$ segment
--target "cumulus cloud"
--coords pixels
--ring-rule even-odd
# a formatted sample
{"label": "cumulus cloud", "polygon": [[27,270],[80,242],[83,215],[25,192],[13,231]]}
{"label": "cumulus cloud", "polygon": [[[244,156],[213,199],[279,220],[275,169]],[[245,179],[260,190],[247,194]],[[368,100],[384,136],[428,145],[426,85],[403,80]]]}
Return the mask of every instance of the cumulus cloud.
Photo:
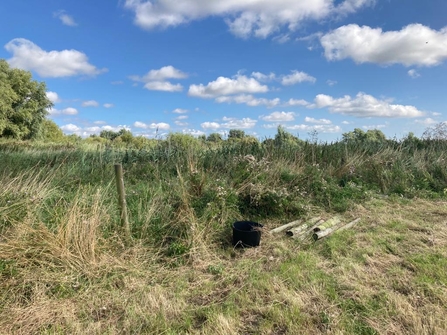
{"label": "cumulus cloud", "polygon": [[219,96],[223,96],[236,94],[251,93],[264,93],[269,91],[268,87],[262,84],[254,78],[250,78],[244,75],[237,74],[233,79],[225,77],[219,77],[214,81],[210,82],[206,85],[201,84],[197,85],[190,85],[188,94],[191,96],[203,98],[215,98]]}
{"label": "cumulus cloud", "polygon": [[183,86],[181,84],[177,83],[178,84],[173,84],[167,81],[156,81],[154,82],[149,82],[144,85],[145,88],[149,90],[163,91],[170,92],[178,92],[183,90]]}
{"label": "cumulus cloud", "polygon": [[189,76],[185,73],[177,69],[170,65],[169,66],[165,66],[157,70],[150,70],[147,74],[142,77],[141,76],[141,81],[145,82],[152,81],[163,81],[167,79],[183,79],[188,77]]}
{"label": "cumulus cloud", "polygon": [[179,108],[177,108],[172,111],[172,112],[176,114],[183,114],[188,113],[188,110]]}
{"label": "cumulus cloud", "polygon": [[48,91],[46,93],[47,98],[54,104],[58,103],[59,101],[60,103],[60,99],[57,93],[56,92]]}
{"label": "cumulus cloud", "polygon": [[262,116],[260,118],[265,121],[270,122],[286,122],[293,121],[294,119],[294,115],[296,115],[292,112],[276,111],[268,115]]}
{"label": "cumulus cloud", "polygon": [[166,123],[154,123],[148,124],[138,121],[136,121],[133,126],[137,128],[148,129],[168,130],[170,129],[170,125]]}
{"label": "cumulus cloud", "polygon": [[339,133],[342,131],[341,127],[334,125],[315,125],[301,124],[297,124],[299,125],[286,126],[284,127],[288,130],[296,130],[309,132],[312,131],[316,131],[319,133]]}
{"label": "cumulus cloud", "polygon": [[77,109],[72,107],[69,107],[61,110],[52,108],[48,110],[51,116],[52,115],[54,116],[59,115],[76,115],[78,114],[78,110]]}
{"label": "cumulus cloud", "polygon": [[308,106],[310,103],[305,100],[301,99],[288,99],[290,100],[285,103],[286,106]]}
{"label": "cumulus cloud", "polygon": [[431,118],[425,118],[427,119],[420,120],[416,120],[415,123],[424,125],[425,126],[430,126],[438,123],[439,122]]}
{"label": "cumulus cloud", "polygon": [[337,81],[333,80],[327,80],[326,82],[329,86],[333,86],[337,84]]}
{"label": "cumulus cloud", "polygon": [[73,124],[69,124],[61,126],[61,128],[64,132],[68,132],[75,133],[81,131],[81,128]]}
{"label": "cumulus cloud", "polygon": [[415,69],[411,69],[407,72],[410,77],[415,79],[416,78],[420,77],[420,75]]}
{"label": "cumulus cloud", "polygon": [[321,94],[317,95],[314,101],[314,104],[309,105],[308,108],[328,108],[331,113],[336,113],[358,117],[367,117],[408,118],[419,117],[425,115],[425,113],[410,105],[404,105],[392,104],[389,102],[384,100],[380,100],[370,95],[360,92],[353,99],[348,95],[338,99],[327,95]]}
{"label": "cumulus cloud", "polygon": [[97,101],[93,100],[90,100],[82,102],[82,107],[98,107],[99,105],[99,103]]}
{"label": "cumulus cloud", "polygon": [[240,94],[242,95],[230,96],[224,96],[218,97],[214,100],[219,103],[230,103],[245,104],[252,107],[263,105],[269,108],[276,106],[280,103],[280,99],[278,98],[271,99],[261,98],[257,98],[252,95]]}
{"label": "cumulus cloud", "polygon": [[182,133],[185,134],[191,135],[197,137],[203,135],[205,135],[205,132],[201,131],[202,130],[188,129],[184,129],[183,128]]}
{"label": "cumulus cloud", "polygon": [[114,107],[114,104],[110,103],[107,103],[103,104],[103,107],[107,108],[111,108]]}
{"label": "cumulus cloud", "polygon": [[380,124],[378,125],[366,125],[362,126],[363,129],[368,130],[375,130],[385,128],[388,126],[384,124]]}
{"label": "cumulus cloud", "polygon": [[184,90],[182,84],[173,84],[167,79],[183,79],[188,77],[187,74],[169,65],[170,66],[165,66],[159,69],[150,70],[146,75],[142,76],[135,76],[137,75],[129,76],[131,80],[145,83],[144,87],[149,90],[165,91],[170,92],[176,92]]}
{"label": "cumulus cloud", "polygon": [[236,129],[248,129],[252,128],[256,125],[257,121],[249,118],[244,118],[240,119],[229,117],[223,117],[222,120],[225,122],[221,123],[221,128]]}
{"label": "cumulus cloud", "polygon": [[81,75],[96,75],[108,70],[106,69],[99,69],[89,63],[88,58],[84,53],[74,50],[51,51],[47,52],[29,40],[22,38],[17,38],[12,40],[5,45],[5,49],[9,52],[13,54],[13,58],[8,59],[8,63],[14,68],[18,68],[31,71],[34,71],[42,77],[65,77]]}
{"label": "cumulus cloud", "polygon": [[326,59],[333,61],[349,58],[353,59],[357,63],[375,63],[387,65],[399,63],[405,66],[433,66],[441,64],[447,57],[447,26],[439,30],[434,30],[421,24],[412,24],[405,27],[398,31],[393,31],[383,32],[381,28],[372,28],[368,26],[359,26],[355,24],[352,24],[340,27],[324,35],[319,39],[324,49]]}
{"label": "cumulus cloud", "polygon": [[[70,124],[72,123],[61,126],[61,129],[65,132],[63,133],[75,134],[79,136],[86,137],[87,137],[94,134],[99,134],[102,130],[118,132],[122,129],[131,130],[131,128],[125,125],[113,126],[109,125],[95,126],[89,126],[81,127],[77,125],[73,124]],[[105,122],[99,121],[98,121],[93,124],[102,124]]]}
{"label": "cumulus cloud", "polygon": [[316,82],[316,78],[313,77],[304,72],[302,72],[294,70],[291,75],[283,76],[283,77],[281,81],[282,85],[287,85],[285,86],[293,85],[297,83],[306,82],[312,82],[312,83]]}
{"label": "cumulus cloud", "polygon": [[309,123],[318,124],[324,124],[328,125],[333,123],[330,120],[326,119],[317,119],[309,117],[305,117],[305,122]]}
{"label": "cumulus cloud", "polygon": [[220,128],[221,128],[220,124],[216,122],[205,122],[200,124],[203,129],[210,130],[216,130]]}
{"label": "cumulus cloud", "polygon": [[183,0],[180,4],[171,0],[126,0],[124,6],[135,13],[135,24],[145,29],[163,28],[172,27],[208,17],[222,17],[229,27],[230,32],[239,37],[246,38],[253,36],[260,38],[264,38],[285,28],[291,31],[295,31],[304,20],[320,20],[332,15],[344,15],[352,13],[365,6],[372,4],[374,0],[346,0],[338,4],[333,0],[317,0],[313,1],[303,0],[244,0],[232,1],[210,0]]}
{"label": "cumulus cloud", "polygon": [[78,25],[75,21],[72,16],[68,15],[65,10],[61,10],[54,13],[53,16],[61,20],[61,21],[64,25],[71,26],[73,27]]}
{"label": "cumulus cloud", "polygon": [[267,75],[260,72],[252,72],[251,77],[252,77],[256,79],[261,82],[266,82],[271,81],[276,79],[276,74],[271,72],[271,73]]}

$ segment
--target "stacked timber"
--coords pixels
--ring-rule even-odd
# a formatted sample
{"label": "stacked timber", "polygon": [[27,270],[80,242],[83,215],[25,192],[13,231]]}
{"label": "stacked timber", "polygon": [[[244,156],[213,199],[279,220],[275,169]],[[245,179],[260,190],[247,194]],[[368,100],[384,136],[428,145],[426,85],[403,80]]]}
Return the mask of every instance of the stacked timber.
{"label": "stacked timber", "polygon": [[303,240],[307,237],[311,236],[313,240],[317,241],[318,240],[332,234],[336,231],[339,231],[351,228],[360,221],[360,218],[357,219],[348,223],[343,223],[339,217],[336,216],[326,220],[321,219],[321,217],[315,217],[303,222],[300,220],[294,221],[271,230],[271,233],[275,234],[283,232],[288,236],[294,239],[299,240]]}

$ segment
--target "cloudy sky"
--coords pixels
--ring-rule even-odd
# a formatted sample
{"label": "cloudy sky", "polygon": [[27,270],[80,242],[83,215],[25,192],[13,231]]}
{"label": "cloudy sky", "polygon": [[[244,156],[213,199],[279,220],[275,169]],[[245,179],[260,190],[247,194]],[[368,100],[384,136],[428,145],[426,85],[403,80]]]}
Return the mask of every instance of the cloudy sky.
{"label": "cloudy sky", "polygon": [[401,138],[412,131],[419,137],[427,127],[447,120],[447,0],[138,0],[1,0],[0,7],[0,58],[6,59],[11,66],[31,71],[35,79],[47,82],[48,96],[55,104],[50,116],[67,134],[74,133],[85,136],[107,129],[113,130],[126,127],[135,134],[151,137],[172,132],[179,132],[197,135],[216,132],[226,135],[230,129],[240,129],[261,139],[274,136],[279,124],[304,140],[316,129],[319,139],[328,141],[340,139],[342,134],[356,128],[381,130],[389,137]]}

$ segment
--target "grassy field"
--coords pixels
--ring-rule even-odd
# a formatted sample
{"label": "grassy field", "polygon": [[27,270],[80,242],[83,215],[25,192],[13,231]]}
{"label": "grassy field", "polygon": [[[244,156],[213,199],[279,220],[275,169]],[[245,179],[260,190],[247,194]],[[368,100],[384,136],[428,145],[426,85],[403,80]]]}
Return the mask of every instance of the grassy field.
{"label": "grassy field", "polygon": [[[446,142],[391,142],[365,145],[340,143],[332,144],[302,143],[298,146],[242,141],[212,145],[179,134],[149,147],[138,149],[79,144],[52,145],[20,142],[0,144],[0,333],[11,334],[447,334],[447,199]],[[269,235],[270,229],[293,220],[318,216],[326,218],[338,215],[345,221],[360,217],[360,223],[353,228],[316,242],[309,240],[298,242],[283,236]],[[260,248],[234,249],[231,245],[231,224],[240,218],[261,222],[265,227]],[[131,233],[127,239],[120,224],[113,163],[123,164]]]}

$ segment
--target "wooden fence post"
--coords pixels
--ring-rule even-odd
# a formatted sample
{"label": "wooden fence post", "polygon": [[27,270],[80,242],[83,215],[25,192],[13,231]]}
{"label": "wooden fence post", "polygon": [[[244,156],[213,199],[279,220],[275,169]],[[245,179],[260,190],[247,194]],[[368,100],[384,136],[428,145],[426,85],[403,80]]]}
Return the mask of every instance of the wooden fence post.
{"label": "wooden fence post", "polygon": [[120,213],[121,223],[126,239],[130,239],[131,234],[130,233],[130,225],[128,219],[127,213],[127,209],[125,195],[124,183],[122,165],[120,164],[114,164],[115,169],[116,185],[117,185],[119,205],[120,209]]}

